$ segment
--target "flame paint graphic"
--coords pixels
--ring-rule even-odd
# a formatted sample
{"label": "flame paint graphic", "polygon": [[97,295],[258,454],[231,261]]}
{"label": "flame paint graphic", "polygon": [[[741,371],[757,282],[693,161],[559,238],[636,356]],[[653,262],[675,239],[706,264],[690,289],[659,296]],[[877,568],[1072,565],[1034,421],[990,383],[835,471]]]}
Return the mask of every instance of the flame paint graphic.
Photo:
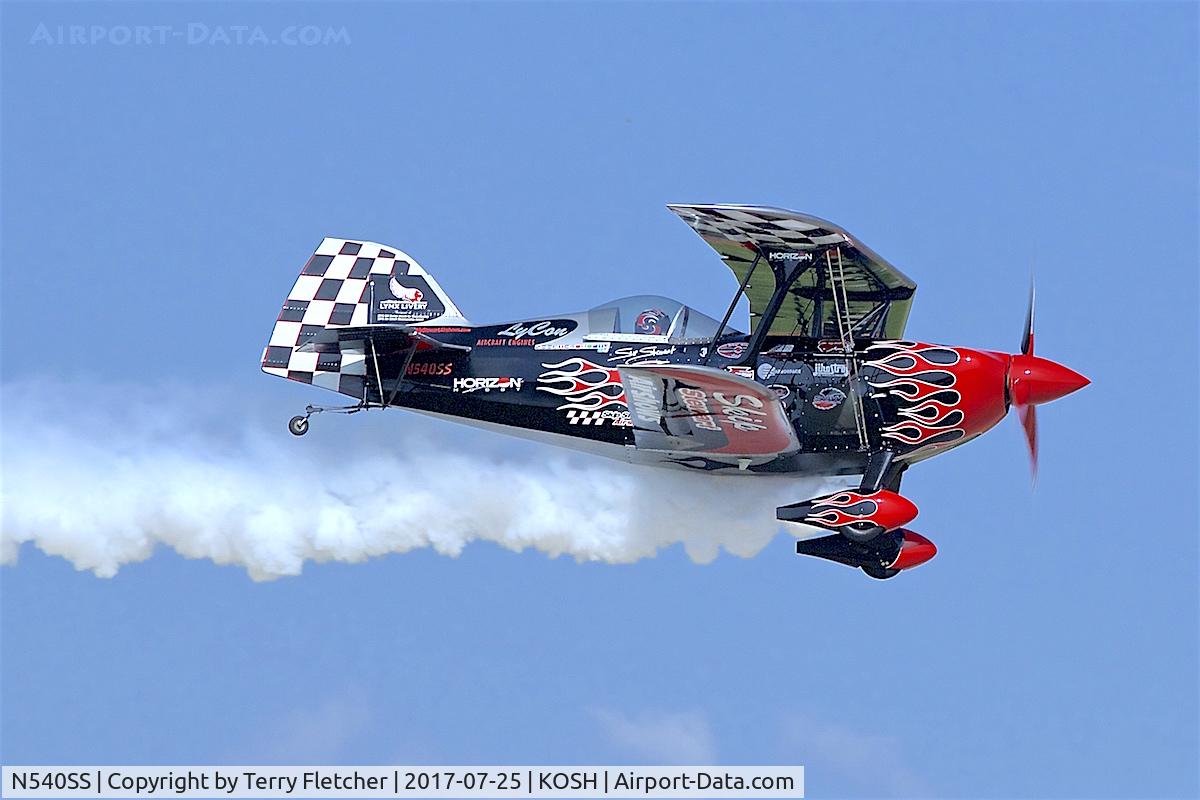
{"label": "flame paint graphic", "polygon": [[603,367],[581,358],[574,357],[555,364],[542,364],[548,371],[541,374],[538,379],[540,385],[536,388],[561,397],[568,402],[557,407],[559,411],[568,409],[592,411],[615,407],[626,408],[626,400],[618,369]]}
{"label": "flame paint graphic", "polygon": [[954,441],[965,435],[965,430],[960,426],[965,418],[960,406],[962,395],[953,388],[958,378],[950,368],[960,362],[962,354],[952,348],[907,341],[898,341],[873,345],[867,348],[868,353],[875,351],[873,359],[864,362],[863,367],[874,367],[891,377],[868,381],[869,385],[895,397],[900,421],[884,427],[881,436],[910,445],[925,445],[935,439],[940,443]]}
{"label": "flame paint graphic", "polygon": [[819,500],[813,504],[810,513],[806,516],[805,521],[834,528],[865,520],[871,520],[879,509],[878,504],[868,496],[851,491],[844,491]]}

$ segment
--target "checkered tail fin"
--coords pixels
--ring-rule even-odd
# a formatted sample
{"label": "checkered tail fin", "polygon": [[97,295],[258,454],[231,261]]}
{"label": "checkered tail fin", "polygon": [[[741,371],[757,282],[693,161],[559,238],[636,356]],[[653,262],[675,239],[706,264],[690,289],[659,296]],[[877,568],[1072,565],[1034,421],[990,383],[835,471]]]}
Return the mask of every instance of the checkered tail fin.
{"label": "checkered tail fin", "polygon": [[361,398],[365,376],[365,357],[361,354],[341,352],[300,352],[300,348],[323,330],[370,325],[390,326],[470,325],[436,280],[404,252],[376,243],[326,237],[306,263],[284,303],[262,356],[263,372],[318,386]]}

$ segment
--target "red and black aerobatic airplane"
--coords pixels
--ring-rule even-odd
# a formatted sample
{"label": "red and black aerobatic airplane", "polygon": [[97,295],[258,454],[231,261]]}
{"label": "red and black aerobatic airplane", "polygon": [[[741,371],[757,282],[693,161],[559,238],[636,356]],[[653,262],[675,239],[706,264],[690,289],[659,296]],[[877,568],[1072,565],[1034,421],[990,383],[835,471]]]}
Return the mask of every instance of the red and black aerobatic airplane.
{"label": "red and black aerobatic airplane", "polygon": [[[916,505],[898,493],[903,472],[912,464],[956,447],[987,431],[1016,406],[1036,468],[1036,407],[1088,385],[1078,373],[1034,354],[1032,293],[1019,355],[903,340],[916,283],[841,228],[812,216],[775,208],[737,205],[670,205],[670,209],[719,253],[740,284],[720,321],[663,296],[630,296],[578,312],[486,325],[470,323],[429,273],[398,249],[364,241],[326,238],[304,266],[279,315],[261,361],[264,372],[343,393],[357,401],[353,406],[308,409],[288,423],[292,434],[303,435],[311,413],[397,407],[640,463],[728,473],[861,476],[861,481],[838,492],[778,508],[776,517],[804,537],[819,528],[834,532],[797,541],[796,552],[858,567],[873,578],[888,578],[931,559],[937,550],[930,541],[905,527],[917,514]],[[749,333],[736,330],[729,323],[742,296],[750,303]]]}

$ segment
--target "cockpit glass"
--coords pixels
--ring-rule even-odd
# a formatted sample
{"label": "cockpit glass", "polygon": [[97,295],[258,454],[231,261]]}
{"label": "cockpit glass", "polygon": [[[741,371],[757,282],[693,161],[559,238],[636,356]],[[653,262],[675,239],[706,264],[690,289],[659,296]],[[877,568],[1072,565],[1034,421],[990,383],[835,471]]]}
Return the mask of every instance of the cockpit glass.
{"label": "cockpit glass", "polygon": [[[588,312],[590,333],[610,333],[661,338],[665,341],[686,341],[709,340],[716,335],[720,322],[677,301],[661,296],[641,295],[627,297],[601,304]],[[742,335],[727,324],[724,335]]]}

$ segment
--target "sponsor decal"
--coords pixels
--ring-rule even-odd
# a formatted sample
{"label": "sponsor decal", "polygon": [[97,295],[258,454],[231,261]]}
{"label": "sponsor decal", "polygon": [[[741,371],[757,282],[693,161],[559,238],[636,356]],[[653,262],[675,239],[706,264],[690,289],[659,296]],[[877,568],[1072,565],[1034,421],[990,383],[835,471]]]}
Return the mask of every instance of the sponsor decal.
{"label": "sponsor decal", "polygon": [[470,393],[478,391],[488,392],[495,391],[504,392],[510,389],[514,391],[520,391],[524,379],[511,377],[466,377],[453,379],[453,392]]}
{"label": "sponsor decal", "polygon": [[607,423],[615,427],[631,427],[632,423],[629,412],[612,409],[606,409],[598,411],[587,411],[570,409],[566,412],[569,425],[588,425],[601,426]]}
{"label": "sponsor decal", "polygon": [[576,328],[577,323],[569,320],[546,321],[515,323],[504,329],[497,332],[497,337],[513,339],[525,339],[529,338],[552,339],[567,335]]}
{"label": "sponsor decal", "polygon": [[[760,380],[767,381],[782,375],[809,374],[810,368],[803,364],[797,364],[793,366],[781,366],[767,362],[763,362],[756,368],[756,374]],[[844,362],[828,362],[822,361],[814,364],[811,368],[811,373],[814,377],[821,378],[835,377],[842,378],[848,376],[848,365]]]}
{"label": "sponsor decal", "polygon": [[414,362],[409,364],[404,373],[410,376],[447,376],[453,373],[453,364],[449,362]]}
{"label": "sponsor decal", "polygon": [[811,252],[777,251],[769,253],[768,258],[771,261],[808,262],[813,261],[813,255]]}
{"label": "sponsor decal", "polygon": [[818,392],[812,399],[812,405],[815,409],[823,411],[835,408],[842,404],[846,397],[846,393],[835,387],[825,387]]}
{"label": "sponsor decal", "polygon": [[794,351],[794,344],[776,344],[764,353],[764,355],[773,356],[778,356],[790,354]]}
{"label": "sponsor decal", "polygon": [[577,322],[570,320],[545,320],[541,321],[514,323],[498,331],[491,337],[477,339],[476,346],[487,347],[497,347],[514,346],[531,347],[566,335],[577,327]]}
{"label": "sponsor decal", "polygon": [[813,373],[815,377],[846,377],[848,374],[848,369],[846,364],[842,362],[821,362],[814,365]]}
{"label": "sponsor decal", "polygon": [[674,346],[645,345],[640,347],[623,346],[612,349],[608,356],[609,363],[618,363],[626,365],[640,364],[645,365],[663,365],[671,362],[665,357],[675,354],[678,349]]}
{"label": "sponsor decal", "polygon": [[657,380],[641,375],[629,374],[628,379],[627,394],[630,406],[639,423],[648,426],[657,426],[659,422],[661,401],[661,389]]}
{"label": "sponsor decal", "polygon": [[709,411],[707,395],[703,390],[684,387],[677,390],[677,394],[691,415],[693,426],[707,430],[720,431],[720,427]]}
{"label": "sponsor decal", "polygon": [[378,275],[372,277],[372,296],[374,300],[372,323],[405,323],[420,322],[440,316],[445,313],[445,307],[422,276],[394,272],[391,276]]}
{"label": "sponsor decal", "polygon": [[611,343],[606,341],[569,341],[561,342],[557,340],[544,343],[535,342],[538,350],[591,350],[601,353],[608,353]]}
{"label": "sponsor decal", "polygon": [[464,327],[427,326],[421,326],[421,332],[430,334],[437,333],[469,333],[472,328]]}
{"label": "sponsor decal", "polygon": [[[808,375],[815,374],[814,369],[805,363],[793,361],[791,367],[782,367],[775,363],[765,361],[759,364],[755,372],[760,380],[765,381],[771,380],[782,375]],[[839,375],[844,378],[846,374],[846,366],[843,362],[842,365],[834,365],[826,375]]]}
{"label": "sponsor decal", "polygon": [[781,375],[789,375],[804,374],[808,371],[804,366],[785,367],[781,367],[774,364],[764,362],[759,365],[756,371],[758,378],[764,382]]}
{"label": "sponsor decal", "polygon": [[751,432],[765,430],[767,426],[761,421],[766,414],[763,401],[756,396],[739,394],[731,397],[722,392],[714,392],[713,397],[719,405],[720,411],[725,420],[737,430],[744,432]]}
{"label": "sponsor decal", "polygon": [[773,384],[768,388],[772,389],[780,400],[786,400],[791,394],[791,389],[789,386],[780,384]]}
{"label": "sponsor decal", "polygon": [[716,349],[716,354],[724,358],[733,359],[737,359],[742,357],[748,348],[748,342],[732,342],[719,345]]}
{"label": "sponsor decal", "polygon": [[557,396],[564,401],[556,409],[561,410],[597,411],[609,408],[627,410],[625,393],[618,368],[599,365],[579,357],[573,357],[557,363],[542,364],[547,371],[539,375],[537,389]]}
{"label": "sponsor decal", "polygon": [[685,387],[677,390],[677,394],[690,414],[693,425],[698,428],[714,431],[721,431],[723,423],[743,432],[751,432],[765,430],[767,426],[761,421],[766,415],[763,402],[755,396],[739,394],[731,396],[723,392],[713,392],[712,398],[715,402],[715,414],[707,393],[700,389]]}
{"label": "sponsor decal", "polygon": [[753,369],[749,367],[737,366],[726,367],[726,371],[737,376],[748,379],[753,379],[755,374]]}
{"label": "sponsor decal", "polygon": [[845,351],[840,340],[833,340],[825,339],[819,341],[817,345],[817,351],[820,353],[841,353]]}

